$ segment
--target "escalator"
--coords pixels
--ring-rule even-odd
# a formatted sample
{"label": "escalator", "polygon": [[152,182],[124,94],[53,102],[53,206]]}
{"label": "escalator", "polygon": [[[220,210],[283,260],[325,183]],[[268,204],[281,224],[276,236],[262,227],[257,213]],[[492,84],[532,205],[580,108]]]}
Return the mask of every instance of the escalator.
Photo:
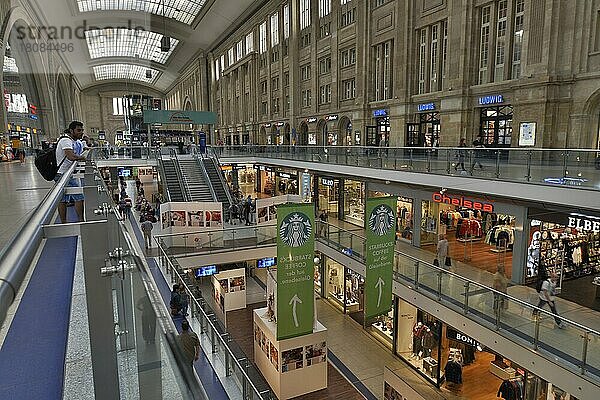
{"label": "escalator", "polygon": [[217,201],[214,197],[210,186],[210,182],[207,182],[204,172],[200,163],[195,159],[179,159],[180,171],[185,182],[185,186],[189,196],[190,201],[207,202],[212,202]]}
{"label": "escalator", "polygon": [[160,164],[164,173],[164,180],[167,190],[167,196],[169,201],[176,202],[182,202],[186,201],[185,196],[177,171],[176,161],[172,159],[159,159]]}
{"label": "escalator", "polygon": [[228,210],[230,206],[231,202],[228,188],[223,178],[220,168],[218,168],[214,158],[203,158],[202,162],[205,168],[218,201],[223,203],[223,210]]}

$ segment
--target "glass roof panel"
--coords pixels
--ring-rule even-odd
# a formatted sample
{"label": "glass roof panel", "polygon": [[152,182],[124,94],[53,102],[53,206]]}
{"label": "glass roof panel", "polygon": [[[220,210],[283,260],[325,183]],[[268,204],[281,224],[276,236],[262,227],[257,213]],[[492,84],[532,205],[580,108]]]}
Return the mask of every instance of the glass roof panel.
{"label": "glass roof panel", "polygon": [[[92,67],[93,69],[96,80],[109,80],[113,79],[130,80],[135,80],[149,83],[153,83],[157,78],[159,74],[159,71],[155,69],[139,65],[127,64],[106,64]],[[152,77],[147,77],[147,71],[151,72]]]}
{"label": "glass roof panel", "polygon": [[149,13],[161,16],[164,15],[168,18],[171,18],[186,24],[191,25],[194,20],[207,0],[77,0],[78,7],[80,12],[104,11],[109,10],[129,10]]}
{"label": "glass roof panel", "polygon": [[136,57],[164,64],[172,53],[179,42],[177,39],[171,38],[171,49],[167,52],[161,52],[160,45],[163,35],[159,33],[147,31],[125,29],[125,28],[112,28],[108,29],[99,29],[89,30],[85,32],[89,52],[92,59],[104,57]]}

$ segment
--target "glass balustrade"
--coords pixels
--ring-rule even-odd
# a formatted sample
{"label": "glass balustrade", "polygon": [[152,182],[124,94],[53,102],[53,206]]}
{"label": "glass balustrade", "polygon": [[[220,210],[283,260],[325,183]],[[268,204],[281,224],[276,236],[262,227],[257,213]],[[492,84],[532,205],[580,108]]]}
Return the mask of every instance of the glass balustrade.
{"label": "glass balustrade", "polygon": [[574,149],[494,148],[430,148],[396,147],[385,148],[352,146],[283,146],[247,145],[221,147],[208,150],[217,153],[221,157],[238,157],[249,156],[290,160],[306,161],[329,164],[446,175],[468,176],[485,179],[493,179],[511,182],[528,182],[540,184],[600,189],[600,152],[595,150]]}

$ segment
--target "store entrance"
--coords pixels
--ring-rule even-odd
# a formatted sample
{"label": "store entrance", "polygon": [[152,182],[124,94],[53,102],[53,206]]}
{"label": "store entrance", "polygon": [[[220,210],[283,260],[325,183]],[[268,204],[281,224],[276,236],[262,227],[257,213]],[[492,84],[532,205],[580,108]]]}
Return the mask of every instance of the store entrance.
{"label": "store entrance", "polygon": [[[449,243],[448,254],[453,264],[459,261],[495,274],[499,269],[503,270],[507,279],[511,279],[512,271],[512,251],[514,243],[516,221],[514,216],[475,210],[444,203],[439,203],[431,201],[422,201],[422,214],[420,244],[422,248],[431,252],[433,260],[437,251],[437,244],[440,239],[440,235],[445,235]],[[439,260],[442,265],[445,260]]]}
{"label": "store entrance", "polygon": [[497,106],[481,108],[480,113],[480,136],[483,140],[484,147],[511,147],[512,137],[513,107],[509,105],[504,105],[502,106]]}

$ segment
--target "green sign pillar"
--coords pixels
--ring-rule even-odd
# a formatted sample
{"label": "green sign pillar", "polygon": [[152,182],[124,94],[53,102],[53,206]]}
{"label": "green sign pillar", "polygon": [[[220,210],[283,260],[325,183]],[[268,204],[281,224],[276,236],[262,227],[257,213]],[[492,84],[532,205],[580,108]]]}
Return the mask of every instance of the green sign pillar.
{"label": "green sign pillar", "polygon": [[365,320],[369,319],[388,312],[392,305],[392,282],[396,228],[396,215],[397,199],[392,197],[376,198],[367,199],[365,219],[366,243],[366,268],[365,291]]}
{"label": "green sign pillar", "polygon": [[313,333],[314,306],[314,212],[312,203],[288,204],[278,206],[277,211],[277,327],[277,339],[282,340]]}

